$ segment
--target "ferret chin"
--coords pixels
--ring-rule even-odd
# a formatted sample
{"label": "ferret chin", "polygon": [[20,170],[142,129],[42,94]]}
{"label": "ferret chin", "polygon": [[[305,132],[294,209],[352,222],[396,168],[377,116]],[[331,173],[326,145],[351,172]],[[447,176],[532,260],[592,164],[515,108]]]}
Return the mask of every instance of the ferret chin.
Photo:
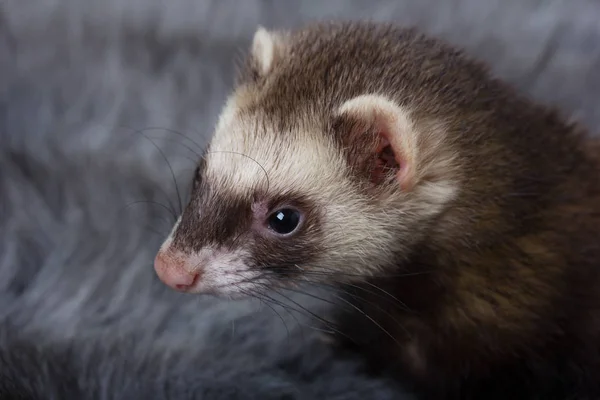
{"label": "ferret chin", "polygon": [[568,122],[557,112],[532,101],[490,74],[486,66],[447,44],[412,30],[386,24],[333,22],[310,25],[296,31],[272,32],[258,28],[248,57],[217,124],[214,135],[195,173],[191,200],[156,257],[155,270],[165,284],[184,292],[247,296],[300,281],[318,282],[343,288],[356,313],[338,312],[344,335],[338,340],[386,372],[395,373],[427,398],[600,399],[600,145],[579,126]]}

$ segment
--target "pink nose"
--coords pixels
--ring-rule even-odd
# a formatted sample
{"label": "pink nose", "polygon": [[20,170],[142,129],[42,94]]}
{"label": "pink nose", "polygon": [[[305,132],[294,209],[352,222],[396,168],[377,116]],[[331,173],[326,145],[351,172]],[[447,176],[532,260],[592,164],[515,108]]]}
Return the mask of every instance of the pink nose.
{"label": "pink nose", "polygon": [[160,280],[173,289],[180,291],[188,291],[196,282],[198,277],[198,273],[191,273],[184,268],[185,260],[173,255],[170,251],[160,250],[155,258],[154,265],[155,270]]}

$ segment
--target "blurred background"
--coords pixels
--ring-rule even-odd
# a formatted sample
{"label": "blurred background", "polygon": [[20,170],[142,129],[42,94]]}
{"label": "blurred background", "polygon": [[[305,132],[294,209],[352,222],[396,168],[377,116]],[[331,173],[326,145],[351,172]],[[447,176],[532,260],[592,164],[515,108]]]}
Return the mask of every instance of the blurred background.
{"label": "blurred background", "polygon": [[[496,73],[536,99],[558,107],[596,132],[600,124],[600,2],[589,0],[355,0],[303,1],[279,0],[0,0],[0,277],[0,396],[8,379],[25,394],[44,393],[45,398],[174,398],[334,398],[338,399],[399,398],[404,390],[385,381],[366,377],[353,361],[340,358],[320,341],[303,318],[253,302],[228,302],[173,293],[158,282],[151,265],[154,255],[185,200],[191,172],[209,136],[234,77],[235,63],[243,56],[259,23],[268,28],[290,28],[312,20],[333,18],[386,20],[411,25],[467,49],[470,53],[489,62]],[[314,311],[326,305],[309,304]]]}

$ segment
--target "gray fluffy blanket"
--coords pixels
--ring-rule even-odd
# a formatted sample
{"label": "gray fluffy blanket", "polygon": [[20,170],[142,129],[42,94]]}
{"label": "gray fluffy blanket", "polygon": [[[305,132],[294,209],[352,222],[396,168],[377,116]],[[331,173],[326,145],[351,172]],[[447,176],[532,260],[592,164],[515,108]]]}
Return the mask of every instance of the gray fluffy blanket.
{"label": "gray fluffy blanket", "polygon": [[[189,176],[200,151],[209,136],[232,79],[235,59],[246,49],[256,26],[290,27],[308,20],[335,17],[385,19],[414,25],[464,47],[492,64],[497,73],[538,99],[559,106],[594,129],[600,126],[600,4],[590,0],[383,0],[274,1],[268,0],[0,0],[0,398],[38,399],[410,399],[397,385],[363,375],[357,362],[340,358],[308,327],[310,318],[253,301],[233,302],[176,294],[159,283],[152,268],[153,256],[172,221],[171,209],[180,211],[176,185],[184,203]],[[303,299],[303,304],[318,313],[323,305]]]}

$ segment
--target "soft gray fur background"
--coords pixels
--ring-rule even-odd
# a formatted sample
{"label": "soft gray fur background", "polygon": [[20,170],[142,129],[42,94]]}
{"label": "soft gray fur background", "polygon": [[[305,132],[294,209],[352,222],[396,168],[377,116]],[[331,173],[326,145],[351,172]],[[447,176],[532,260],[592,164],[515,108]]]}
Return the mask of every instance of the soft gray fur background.
{"label": "soft gray fur background", "polygon": [[185,193],[196,155],[207,140],[233,78],[234,62],[246,49],[258,23],[271,27],[290,27],[308,20],[327,18],[370,18],[415,24],[454,43],[493,63],[495,71],[538,99],[560,107],[595,131],[600,123],[600,4],[590,0],[405,0],[401,1],[149,0],[0,0],[0,390],[22,390],[23,398],[88,399],[269,399],[376,399],[407,398],[392,384],[363,377],[356,364],[335,356],[301,317],[252,302],[234,303],[181,295],[165,289],[155,278],[151,260],[171,222],[169,212],[148,200],[179,207],[172,176],[160,152],[165,154],[176,173],[180,188]]}

